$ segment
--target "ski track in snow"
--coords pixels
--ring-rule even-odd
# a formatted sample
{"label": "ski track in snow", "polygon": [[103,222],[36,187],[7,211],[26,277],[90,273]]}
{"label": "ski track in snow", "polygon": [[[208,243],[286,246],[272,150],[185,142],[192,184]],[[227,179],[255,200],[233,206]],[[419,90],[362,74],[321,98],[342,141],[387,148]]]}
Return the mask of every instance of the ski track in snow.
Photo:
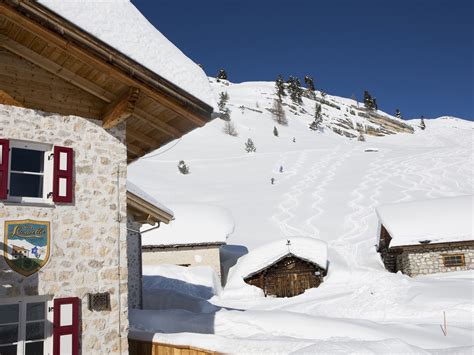
{"label": "ski track in snow", "polygon": [[348,153],[338,157],[336,162],[327,171],[326,176],[319,184],[319,189],[312,194],[316,202],[312,204],[311,209],[317,210],[311,217],[307,219],[306,224],[311,230],[309,233],[306,229],[295,228],[293,221],[295,217],[294,210],[300,205],[299,201],[299,197],[313,186],[316,185],[317,178],[321,175],[325,168],[339,152],[341,146],[337,146],[327,154],[327,150],[306,150],[301,152],[295,164],[291,168],[289,174],[282,180],[285,181],[297,175],[299,171],[307,160],[308,153],[323,153],[324,158],[316,160],[296,184],[293,184],[288,191],[283,194],[283,201],[278,204],[279,212],[271,216],[271,220],[277,225],[286,237],[297,235],[319,235],[319,230],[312,223],[312,219],[319,216],[324,211],[318,206],[322,199],[320,192],[329,181],[333,179],[335,175],[335,171],[349,155]]}

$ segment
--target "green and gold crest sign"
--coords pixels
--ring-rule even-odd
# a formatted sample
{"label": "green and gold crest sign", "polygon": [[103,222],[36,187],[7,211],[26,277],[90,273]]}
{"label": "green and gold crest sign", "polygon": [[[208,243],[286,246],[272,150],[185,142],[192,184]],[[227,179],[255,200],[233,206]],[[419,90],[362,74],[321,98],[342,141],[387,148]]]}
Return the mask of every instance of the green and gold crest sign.
{"label": "green and gold crest sign", "polygon": [[8,265],[15,271],[25,276],[29,276],[36,272],[48,262],[50,255],[50,245],[51,237],[50,222],[44,221],[37,221],[29,220],[5,221],[4,236],[4,257]]}

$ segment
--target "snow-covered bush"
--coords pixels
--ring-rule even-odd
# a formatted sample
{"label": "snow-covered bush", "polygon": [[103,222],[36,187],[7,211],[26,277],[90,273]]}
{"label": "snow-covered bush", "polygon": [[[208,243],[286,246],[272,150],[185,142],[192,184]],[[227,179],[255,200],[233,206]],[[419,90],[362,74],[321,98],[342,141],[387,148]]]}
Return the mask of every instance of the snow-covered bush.
{"label": "snow-covered bush", "polygon": [[178,168],[181,173],[184,174],[189,174],[190,172],[190,170],[186,163],[182,160],[180,160],[178,164]]}
{"label": "snow-covered bush", "polygon": [[254,144],[254,143],[251,138],[248,138],[247,142],[245,144],[245,149],[248,153],[255,152],[256,152],[256,148]]}

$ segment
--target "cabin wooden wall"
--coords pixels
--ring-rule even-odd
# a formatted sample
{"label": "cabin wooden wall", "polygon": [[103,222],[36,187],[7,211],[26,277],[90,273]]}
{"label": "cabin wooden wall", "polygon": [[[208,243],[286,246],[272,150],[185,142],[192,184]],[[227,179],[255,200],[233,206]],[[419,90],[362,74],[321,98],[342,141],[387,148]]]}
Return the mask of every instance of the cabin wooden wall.
{"label": "cabin wooden wall", "polygon": [[306,261],[293,256],[289,256],[281,260],[262,271],[246,279],[245,282],[263,289],[266,295],[273,295],[279,297],[292,297],[303,293],[306,289],[318,287],[323,281],[324,269],[315,264]]}

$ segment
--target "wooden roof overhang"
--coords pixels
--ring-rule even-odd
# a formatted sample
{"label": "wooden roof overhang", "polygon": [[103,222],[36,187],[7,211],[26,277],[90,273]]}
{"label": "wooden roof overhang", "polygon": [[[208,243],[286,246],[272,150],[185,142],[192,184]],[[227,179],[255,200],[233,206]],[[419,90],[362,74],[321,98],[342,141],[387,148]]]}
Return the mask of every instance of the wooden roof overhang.
{"label": "wooden roof overhang", "polygon": [[125,121],[127,122],[127,141],[128,161],[130,162],[210,121],[213,108],[174,84],[148,69],[34,1],[26,0],[0,0],[0,64],[7,69],[0,72],[0,103],[15,103],[20,106],[64,114],[78,115],[83,117],[101,120],[104,128],[111,128]]}
{"label": "wooden roof overhang", "polygon": [[173,215],[172,215],[165,211],[141,198],[135,194],[127,190],[127,213],[132,216],[138,222],[144,224],[154,224],[158,222],[162,222],[168,224],[173,219]]}

